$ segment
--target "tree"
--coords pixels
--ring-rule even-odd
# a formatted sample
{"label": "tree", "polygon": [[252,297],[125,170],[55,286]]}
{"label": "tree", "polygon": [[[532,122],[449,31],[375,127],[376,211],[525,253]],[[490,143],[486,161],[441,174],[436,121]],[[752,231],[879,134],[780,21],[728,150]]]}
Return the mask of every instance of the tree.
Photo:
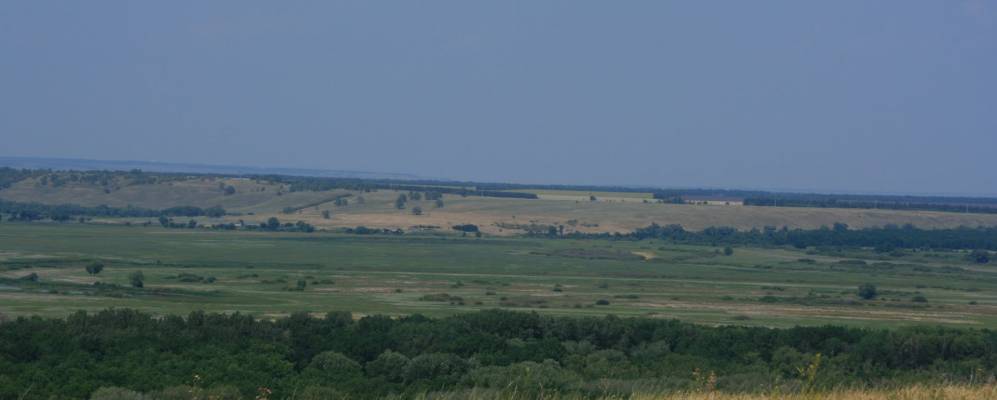
{"label": "tree", "polygon": [[158,221],[162,227],[168,227],[170,224],[170,219],[165,216],[160,216],[158,219]]}
{"label": "tree", "polygon": [[104,268],[104,264],[97,262],[93,262],[95,263],[88,264],[85,268],[86,271],[89,275],[94,276],[98,275]]}
{"label": "tree", "polygon": [[444,203],[442,199],[436,199],[435,202],[435,207],[438,208],[442,208],[444,207]]}
{"label": "tree", "polygon": [[279,230],[280,226],[280,221],[276,217],[272,217],[267,220],[267,221],[263,227],[265,230],[274,231]]}
{"label": "tree", "polygon": [[726,256],[730,256],[734,254],[734,251],[732,247],[728,246],[726,246],[723,250],[723,254]]}
{"label": "tree", "polygon": [[188,221],[187,228],[191,229],[195,229],[196,228],[198,224],[196,220],[192,219]]}
{"label": "tree", "polygon": [[592,202],[598,201],[597,200],[597,199],[594,195],[590,195],[589,197],[589,201]]}
{"label": "tree", "polygon": [[323,219],[330,219],[331,217],[331,212],[328,210],[323,210],[321,214]]}
{"label": "tree", "polygon": [[372,376],[379,376],[384,378],[390,382],[399,383],[403,382],[405,370],[410,362],[410,360],[406,355],[389,350],[382,352],[374,361],[367,363],[366,368],[367,373]]}
{"label": "tree", "polygon": [[419,206],[417,206],[412,208],[411,213],[414,215],[422,215],[423,211],[421,207]]}
{"label": "tree", "polygon": [[870,283],[866,283],[858,286],[858,296],[863,299],[868,300],[875,299],[878,295],[876,286]]}
{"label": "tree", "polygon": [[405,194],[400,194],[396,200],[395,203],[395,207],[398,209],[404,209],[407,201],[407,198]]}
{"label": "tree", "polygon": [[232,186],[230,185],[224,187],[224,195],[229,196],[227,195],[232,195],[236,193],[236,189]]}
{"label": "tree", "polygon": [[139,288],[144,288],[144,274],[140,271],[136,271],[131,273],[129,277],[130,283],[132,287]]}

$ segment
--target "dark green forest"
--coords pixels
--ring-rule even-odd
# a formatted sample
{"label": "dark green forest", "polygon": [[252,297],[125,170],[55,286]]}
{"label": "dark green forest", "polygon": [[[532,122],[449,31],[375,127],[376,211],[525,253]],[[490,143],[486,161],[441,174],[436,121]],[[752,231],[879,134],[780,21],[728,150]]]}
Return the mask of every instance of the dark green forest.
{"label": "dark green forest", "polygon": [[325,399],[347,394],[353,398],[375,398],[391,394],[411,394],[464,387],[515,388],[524,393],[540,391],[600,395],[631,392],[639,387],[681,390],[695,389],[704,376],[714,376],[717,389],[728,391],[770,390],[777,385],[791,391],[800,387],[800,368],[817,365],[816,387],[873,386],[936,381],[957,382],[993,376],[997,362],[997,333],[989,330],[919,327],[879,330],[831,326],[782,329],[731,326],[709,327],[662,319],[605,317],[573,318],[494,310],[436,319],[416,315],[401,317],[369,316],[355,321],[349,313],[332,313],[318,319],[303,313],[275,320],[258,319],[248,315],[193,313],[186,317],[152,315],[121,309],[90,314],[79,312],[64,319],[20,318],[0,323],[0,398],[85,398],[100,387],[121,387],[148,393],[184,386],[233,391],[250,398],[263,388],[272,391],[272,398],[285,398],[294,393],[321,393]]}

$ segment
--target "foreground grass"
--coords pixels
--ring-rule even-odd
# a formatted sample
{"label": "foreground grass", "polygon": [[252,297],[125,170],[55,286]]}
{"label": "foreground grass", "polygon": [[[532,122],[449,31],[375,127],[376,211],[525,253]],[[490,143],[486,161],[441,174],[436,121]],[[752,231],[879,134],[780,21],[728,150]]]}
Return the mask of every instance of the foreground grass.
{"label": "foreground grass", "polygon": [[[961,385],[931,386],[914,386],[885,389],[838,390],[809,393],[781,393],[751,394],[726,393],[711,391],[656,394],[636,393],[631,395],[599,397],[603,400],[984,400],[997,399],[997,386],[989,384],[979,386]],[[486,400],[515,400],[524,399],[569,400],[582,399],[583,397],[571,395],[522,393],[513,390],[501,392],[474,389],[467,391],[430,394],[420,396],[419,400],[452,400],[463,399]]]}
{"label": "foreground grass", "polygon": [[[589,399],[610,400],[986,400],[997,399],[997,386],[990,384],[975,386],[965,385],[925,386],[914,386],[886,389],[838,390],[807,393],[769,393],[761,394],[739,393],[728,393],[712,391],[651,394],[640,393],[594,397],[571,394],[522,392],[512,389],[499,391],[484,389],[472,389],[461,391],[426,393],[413,397],[391,397],[397,400],[412,398],[418,400],[575,400]],[[145,395],[124,389],[112,388],[104,388],[94,393],[91,400],[151,400],[162,399],[179,400],[234,399],[238,397],[215,394],[188,387],[161,393],[156,393]],[[289,399],[308,400],[317,400],[330,398],[319,395],[304,393]],[[266,390],[262,389],[255,399],[270,399]],[[348,399],[348,395],[333,398]]]}

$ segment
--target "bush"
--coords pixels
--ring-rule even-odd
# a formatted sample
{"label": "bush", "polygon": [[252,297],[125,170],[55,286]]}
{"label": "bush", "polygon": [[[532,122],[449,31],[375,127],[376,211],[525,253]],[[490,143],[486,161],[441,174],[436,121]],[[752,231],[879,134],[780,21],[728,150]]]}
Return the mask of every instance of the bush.
{"label": "bush", "polygon": [[599,299],[594,303],[597,305],[610,305],[610,304],[609,300],[603,299]]}
{"label": "bush", "polygon": [[866,283],[859,286],[857,292],[859,297],[866,300],[870,300],[875,299],[878,295],[876,286],[870,283]]}
{"label": "bush", "polygon": [[136,288],[144,288],[144,274],[140,271],[135,271],[130,274],[129,279],[131,285]]}
{"label": "bush", "polygon": [[971,261],[980,264],[986,264],[990,262],[990,255],[988,251],[977,249],[979,250],[974,250],[966,257]]}
{"label": "bush", "polygon": [[460,232],[469,233],[478,232],[479,230],[478,226],[473,224],[462,224],[460,225],[456,225],[452,226],[452,229]]}

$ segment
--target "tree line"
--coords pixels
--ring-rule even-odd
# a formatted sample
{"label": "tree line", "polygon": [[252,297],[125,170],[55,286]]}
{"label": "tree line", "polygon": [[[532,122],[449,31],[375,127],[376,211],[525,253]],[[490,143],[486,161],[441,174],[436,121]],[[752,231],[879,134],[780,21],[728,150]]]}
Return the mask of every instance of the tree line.
{"label": "tree line", "polygon": [[932,211],[974,213],[997,213],[997,200],[990,198],[954,198],[911,196],[836,195],[806,194],[770,194],[747,197],[743,199],[743,204],[751,206],[783,207],[842,208],[878,209]]}
{"label": "tree line", "polygon": [[157,210],[130,206],[122,207],[113,207],[105,205],[101,205],[94,207],[88,207],[71,204],[50,205],[33,202],[29,203],[0,200],[0,213],[8,214],[12,220],[31,221],[45,219],[50,219],[54,221],[66,221],[76,217],[131,217],[154,218],[162,216],[169,217],[197,217],[201,216],[218,217],[226,215],[225,209],[219,206],[204,208],[192,206],[180,206]]}
{"label": "tree line", "polygon": [[[410,395],[436,390],[470,388],[514,389],[522,395],[559,392],[587,395],[626,394],[642,383],[654,382],[659,389],[700,390],[705,381],[724,391],[799,390],[802,385],[823,388],[992,379],[997,365],[997,333],[984,329],[952,329],[940,327],[913,327],[888,330],[830,326],[781,329],[731,326],[713,327],[660,319],[607,317],[562,317],[494,310],[433,319],[418,315],[400,317],[368,316],[355,321],[349,313],[333,312],[320,319],[301,313],[273,320],[238,314],[190,313],[186,318],[172,315],[158,317],[125,308],[88,314],[80,311],[64,319],[18,318],[0,324],[0,398],[87,398],[100,388],[121,387],[116,391],[158,392],[227,391],[241,398],[252,398],[265,389],[269,398],[380,398],[391,394]],[[808,368],[819,368],[812,380],[800,374]]]}
{"label": "tree line", "polygon": [[[289,191],[326,191],[336,189],[343,189],[369,192],[373,190],[389,190],[413,192],[431,192],[433,197],[442,194],[448,194],[464,196],[534,199],[539,198],[535,193],[481,189],[474,186],[452,186],[452,182],[430,181],[409,181],[370,179],[346,178],[312,177],[276,175],[251,176],[255,179],[264,180],[288,185]],[[447,185],[445,186],[429,186],[431,185]]]}
{"label": "tree line", "polygon": [[664,225],[653,223],[646,227],[636,229],[629,233],[586,233],[576,232],[560,235],[552,229],[547,235],[553,237],[619,239],[626,240],[660,239],[678,243],[708,245],[712,246],[729,245],[792,246],[797,248],[818,247],[869,247],[885,253],[897,249],[936,249],[951,250],[970,249],[997,250],[997,227],[963,227],[944,229],[921,229],[909,224],[902,226],[891,225],[860,229],[849,229],[848,225],[836,222],[835,226],[809,230],[769,227],[761,229],[741,230],[731,227],[709,227],[701,231],[690,231],[677,224]]}

